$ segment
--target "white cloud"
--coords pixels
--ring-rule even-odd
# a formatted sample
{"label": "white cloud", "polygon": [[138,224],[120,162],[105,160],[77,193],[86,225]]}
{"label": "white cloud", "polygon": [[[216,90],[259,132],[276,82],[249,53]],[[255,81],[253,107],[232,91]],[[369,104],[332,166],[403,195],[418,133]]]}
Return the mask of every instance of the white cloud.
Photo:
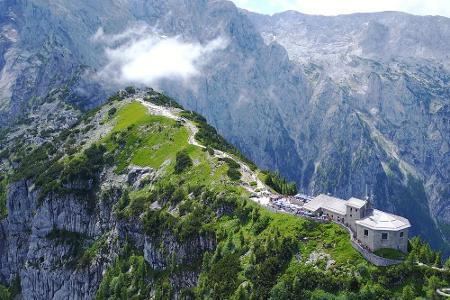
{"label": "white cloud", "polygon": [[102,81],[108,80],[121,85],[128,84],[133,84],[156,85],[161,80],[167,79],[187,81],[191,78],[200,74],[202,68],[211,57],[215,51],[226,48],[228,42],[223,38],[218,38],[209,42],[204,45],[196,42],[192,43],[183,41],[180,37],[167,37],[159,35],[154,30],[144,26],[134,26],[126,31],[115,35],[106,35],[101,27],[91,39],[94,42],[105,44],[105,54],[108,62],[104,69],[98,73]]}
{"label": "white cloud", "polygon": [[240,7],[259,12],[272,14],[278,12],[288,10],[296,10],[308,14],[331,15],[345,14],[361,12],[399,11],[420,15],[438,15],[450,17],[450,0],[232,0]]}

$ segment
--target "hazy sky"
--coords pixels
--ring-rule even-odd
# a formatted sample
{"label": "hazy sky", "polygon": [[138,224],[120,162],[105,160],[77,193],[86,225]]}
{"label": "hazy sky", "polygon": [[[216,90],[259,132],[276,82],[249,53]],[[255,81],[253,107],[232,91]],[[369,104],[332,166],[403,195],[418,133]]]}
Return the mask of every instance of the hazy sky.
{"label": "hazy sky", "polygon": [[360,12],[401,11],[419,15],[438,15],[450,17],[450,0],[232,0],[238,6],[253,11],[261,13],[270,14],[287,10],[296,10],[308,14],[332,15],[345,14]]}

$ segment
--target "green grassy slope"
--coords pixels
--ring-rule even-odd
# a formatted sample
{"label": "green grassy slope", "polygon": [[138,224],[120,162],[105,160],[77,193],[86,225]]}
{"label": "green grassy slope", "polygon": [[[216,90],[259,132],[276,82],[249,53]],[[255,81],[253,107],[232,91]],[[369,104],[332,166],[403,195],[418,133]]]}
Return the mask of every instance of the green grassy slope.
{"label": "green grassy slope", "polygon": [[[214,249],[205,252],[197,259],[182,263],[173,258],[167,270],[153,270],[144,259],[143,251],[127,240],[122,241],[119,256],[105,274],[97,293],[97,299],[147,299],[152,290],[156,299],[172,298],[175,292],[171,279],[176,273],[193,272],[199,275],[199,285],[181,290],[183,298],[188,299],[337,299],[406,299],[411,296],[427,297],[435,285],[450,285],[450,273],[413,265],[413,261],[418,260],[431,264],[437,255],[416,240],[412,253],[403,264],[387,268],[378,268],[369,264],[352,248],[347,231],[334,224],[321,224],[286,214],[270,212],[249,200],[249,193],[235,180],[226,175],[230,165],[203,149],[188,144],[189,129],[174,120],[149,114],[146,107],[139,102],[115,99],[93,113],[68,133],[54,142],[55,151],[41,147],[33,150],[33,160],[22,159],[22,166],[12,178],[29,177],[43,187],[43,193],[51,191],[61,193],[74,192],[62,187],[63,183],[72,180],[95,183],[98,189],[100,169],[112,168],[116,174],[125,174],[130,166],[151,167],[160,174],[155,182],[147,183],[138,190],[124,185],[122,197],[113,207],[114,216],[121,222],[138,222],[148,237],[160,242],[162,234],[170,234],[181,244],[188,244],[201,236],[214,241]],[[84,138],[99,128],[94,120],[101,120],[101,126],[109,129],[96,140],[67,145],[69,140],[81,136],[77,132],[86,131]],[[102,237],[89,248],[80,251],[78,266],[89,263],[99,247],[103,247],[106,238]],[[179,172],[174,171],[180,151],[185,151],[192,162]],[[211,142],[211,130],[207,129],[202,141],[212,146],[223,146],[223,142],[215,137]],[[28,168],[39,167],[46,164],[45,170],[39,174],[27,172]],[[96,197],[91,197],[89,201],[96,201]],[[81,194],[91,192],[83,189]],[[235,157],[241,157],[236,151]]]}

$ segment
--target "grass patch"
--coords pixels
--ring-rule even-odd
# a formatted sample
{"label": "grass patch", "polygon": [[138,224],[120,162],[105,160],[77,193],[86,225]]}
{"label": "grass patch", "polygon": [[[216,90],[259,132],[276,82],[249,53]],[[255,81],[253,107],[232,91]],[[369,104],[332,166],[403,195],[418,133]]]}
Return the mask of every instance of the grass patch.
{"label": "grass patch", "polygon": [[400,260],[405,258],[405,254],[402,252],[398,250],[389,248],[382,248],[375,251],[374,252],[375,255],[388,259],[391,259]]}
{"label": "grass patch", "polygon": [[118,174],[124,170],[127,166],[131,164],[144,167],[147,166],[154,168],[159,168],[166,160],[174,161],[177,152],[188,146],[188,139],[189,133],[187,128],[178,125],[175,121],[165,117],[151,115],[145,106],[138,102],[133,102],[119,109],[114,119],[116,123],[111,133],[105,140],[108,150],[112,151],[116,149],[120,150],[115,156]]}
{"label": "grass patch", "polygon": [[107,235],[104,235],[98,239],[88,248],[82,254],[78,263],[78,267],[81,268],[87,267],[92,261],[100,252],[100,251],[108,245],[106,243],[107,239]]}

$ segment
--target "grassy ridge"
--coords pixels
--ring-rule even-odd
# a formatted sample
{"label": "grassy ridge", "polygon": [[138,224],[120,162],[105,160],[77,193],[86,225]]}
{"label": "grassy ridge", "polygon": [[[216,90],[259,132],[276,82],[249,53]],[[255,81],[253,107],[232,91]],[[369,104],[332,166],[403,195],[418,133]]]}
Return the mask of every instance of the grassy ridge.
{"label": "grassy ridge", "polygon": [[[175,235],[181,244],[201,235],[214,235],[218,244],[213,252],[206,252],[201,260],[192,262],[188,265],[171,264],[170,271],[159,272],[145,271],[155,282],[157,298],[161,299],[173,296],[169,278],[173,270],[196,269],[201,265],[199,286],[195,288],[182,290],[183,296],[196,298],[237,299],[275,299],[304,298],[334,299],[334,295],[339,294],[340,299],[389,299],[406,295],[411,292],[415,296],[424,296],[431,291],[433,282],[450,280],[438,273],[434,274],[406,263],[384,270],[371,266],[352,247],[346,231],[334,224],[319,224],[290,215],[270,212],[248,200],[248,194],[226,176],[230,164],[213,158],[208,152],[179,143],[178,151],[185,149],[195,164],[179,173],[175,172],[173,161],[156,184],[156,189],[144,189],[130,194],[127,204],[120,207],[124,217],[142,216],[141,222],[149,235],[156,238],[166,230]],[[149,206],[157,200],[163,207],[156,212]],[[118,281],[128,277],[113,271]],[[128,265],[127,258],[122,258],[116,263]],[[307,262],[316,255],[322,256],[317,261]],[[105,294],[118,296],[115,292],[109,289]],[[174,206],[178,207],[178,213],[170,213]],[[133,282],[143,281],[137,278],[127,280]],[[140,253],[136,259],[143,259]],[[173,152],[167,156],[173,158]]]}
{"label": "grassy ridge", "polygon": [[[128,241],[122,241],[122,249],[114,264],[106,271],[97,294],[97,299],[146,299],[152,290],[156,299],[169,299],[176,292],[171,283],[172,276],[194,271],[200,274],[198,286],[181,290],[185,299],[322,299],[352,299],[412,299],[417,296],[428,297],[436,285],[450,284],[450,274],[415,266],[412,261],[425,257],[427,262],[436,261],[437,255],[420,242],[413,243],[413,250],[405,263],[395,267],[379,268],[370,265],[352,248],[347,232],[335,224],[321,224],[289,215],[271,212],[249,200],[249,193],[238,184],[238,179],[229,177],[229,168],[236,169],[235,162],[216,159],[210,152],[188,144],[189,130],[175,121],[162,117],[149,115],[146,107],[137,102],[125,103],[118,99],[109,104],[118,109],[110,113],[111,109],[99,110],[90,116],[87,125],[97,113],[112,128],[111,132],[84,150],[78,149],[68,156],[62,156],[47,146],[36,152],[35,161],[23,160],[26,164],[19,170],[25,174],[33,174],[25,167],[42,166],[44,175],[33,175],[46,185],[45,178],[50,178],[54,190],[59,189],[64,178],[98,179],[99,167],[112,167],[118,173],[123,173],[133,165],[158,169],[159,177],[154,183],[145,183],[140,190],[123,185],[120,200],[113,205],[113,213],[122,222],[137,222],[156,245],[163,245],[162,233],[171,234],[180,245],[187,245],[201,237],[209,239],[215,244],[214,249],[203,253],[190,261],[176,262],[174,253],[168,258],[169,266],[165,271],[152,270],[143,257],[142,249],[138,249]],[[81,249],[77,266],[81,268],[89,264],[106,245],[106,238],[102,236]],[[227,149],[215,131],[206,128],[203,141],[208,145]],[[50,238],[73,243],[75,234],[56,231]],[[182,151],[192,163],[178,170],[176,155]],[[67,134],[67,139],[76,138],[75,128]],[[92,201],[100,201],[96,195]]]}

